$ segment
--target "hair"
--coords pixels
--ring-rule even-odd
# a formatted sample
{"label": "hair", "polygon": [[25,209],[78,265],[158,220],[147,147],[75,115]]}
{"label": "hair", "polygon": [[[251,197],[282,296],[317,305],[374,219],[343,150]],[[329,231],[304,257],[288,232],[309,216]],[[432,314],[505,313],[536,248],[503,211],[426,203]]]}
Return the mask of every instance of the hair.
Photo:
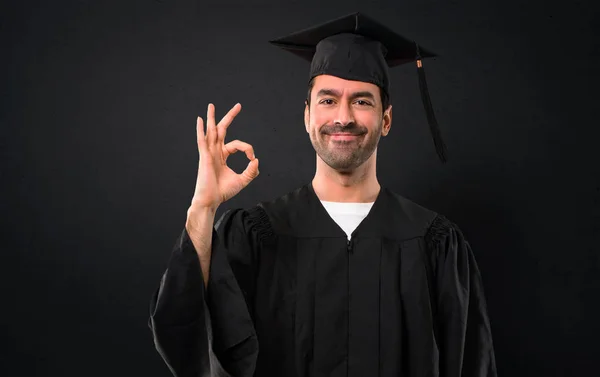
{"label": "hair", "polygon": [[[381,100],[382,104],[382,116],[390,105],[390,101],[389,96],[382,88],[378,86],[380,93]],[[308,91],[306,100],[306,104],[310,107],[311,99],[311,93],[314,86],[314,84],[315,78],[312,78],[309,83],[308,86]]]}

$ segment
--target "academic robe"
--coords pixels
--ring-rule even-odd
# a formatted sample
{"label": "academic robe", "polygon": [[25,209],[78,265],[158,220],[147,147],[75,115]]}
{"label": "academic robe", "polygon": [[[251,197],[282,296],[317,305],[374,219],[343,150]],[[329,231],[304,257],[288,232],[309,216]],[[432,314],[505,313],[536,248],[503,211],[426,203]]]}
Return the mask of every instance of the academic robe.
{"label": "academic robe", "polygon": [[352,233],[351,240],[330,216],[317,197],[310,183],[273,201],[260,203],[253,208],[229,210],[217,221],[212,237],[212,256],[209,280],[206,290],[196,252],[185,229],[177,242],[159,287],[151,301],[149,324],[158,351],[175,377],[222,376],[332,377],[419,376],[468,377],[497,376],[490,325],[480,273],[470,246],[457,226],[442,216],[382,187],[368,215]]}

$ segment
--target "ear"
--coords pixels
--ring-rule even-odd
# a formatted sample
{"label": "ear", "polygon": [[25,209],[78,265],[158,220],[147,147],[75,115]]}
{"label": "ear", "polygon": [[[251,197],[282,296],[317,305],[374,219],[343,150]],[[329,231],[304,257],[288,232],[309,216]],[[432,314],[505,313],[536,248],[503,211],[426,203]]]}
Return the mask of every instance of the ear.
{"label": "ear", "polygon": [[382,136],[387,136],[390,131],[392,122],[392,105],[389,105],[388,109],[384,112],[382,123],[383,121],[382,132]]}
{"label": "ear", "polygon": [[309,106],[307,101],[305,100],[304,118],[305,128],[307,133],[309,133],[310,115],[310,111]]}

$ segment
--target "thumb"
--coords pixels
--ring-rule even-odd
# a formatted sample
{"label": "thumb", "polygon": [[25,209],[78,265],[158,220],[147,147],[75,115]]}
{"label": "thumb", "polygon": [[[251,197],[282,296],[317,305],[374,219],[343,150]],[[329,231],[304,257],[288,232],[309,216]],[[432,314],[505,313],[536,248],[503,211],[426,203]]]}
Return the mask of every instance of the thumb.
{"label": "thumb", "polygon": [[247,167],[246,168],[241,174],[241,175],[245,182],[245,184],[248,184],[259,175],[259,161],[256,157],[255,159],[249,162]]}

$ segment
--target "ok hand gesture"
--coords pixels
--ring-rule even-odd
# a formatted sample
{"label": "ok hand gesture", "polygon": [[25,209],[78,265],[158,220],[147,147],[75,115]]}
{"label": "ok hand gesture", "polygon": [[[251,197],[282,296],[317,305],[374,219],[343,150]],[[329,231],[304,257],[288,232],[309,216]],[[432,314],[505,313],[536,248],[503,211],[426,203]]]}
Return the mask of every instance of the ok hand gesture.
{"label": "ok hand gesture", "polygon": [[[239,102],[225,115],[219,123],[215,125],[215,109],[213,104],[208,104],[207,116],[206,135],[204,131],[204,122],[199,116],[197,122],[197,141],[199,153],[199,166],[194,196],[192,200],[192,208],[207,208],[215,210],[221,204],[236,195],[259,175],[259,161],[255,156],[253,148],[250,144],[237,140],[232,141],[226,144],[224,142],[227,130],[230,125],[241,109]],[[238,151],[243,151],[250,161],[247,167],[242,173],[238,174],[226,165],[227,158]]]}

